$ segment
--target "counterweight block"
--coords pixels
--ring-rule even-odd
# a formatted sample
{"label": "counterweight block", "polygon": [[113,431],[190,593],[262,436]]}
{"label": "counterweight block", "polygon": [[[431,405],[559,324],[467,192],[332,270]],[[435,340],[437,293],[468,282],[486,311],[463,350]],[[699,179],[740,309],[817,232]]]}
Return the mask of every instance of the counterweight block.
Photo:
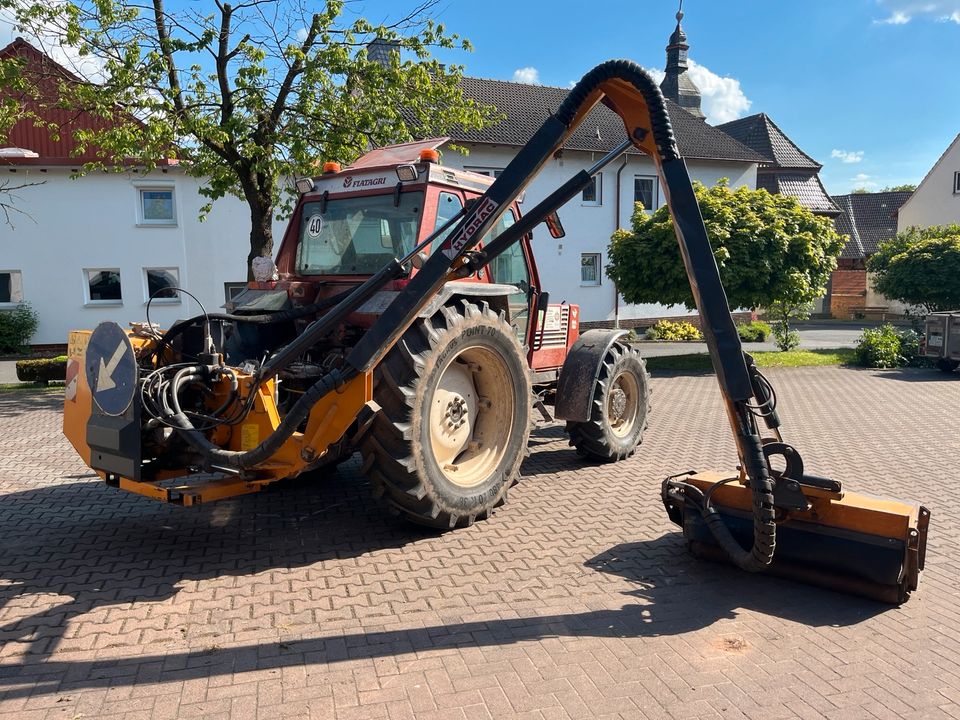
{"label": "counterweight block", "polygon": [[[767,572],[782,577],[892,604],[902,604],[918,586],[919,572],[923,569],[930,512],[924,506],[851,492],[837,492],[804,486],[803,491],[810,502],[809,510],[782,511],[777,525],[775,557]],[[722,517],[733,537],[747,550],[753,541],[752,497],[750,489],[738,480],[729,481],[737,473],[702,472],[664,480],[662,497],[670,519],[682,528],[692,554],[706,559],[726,561],[727,557],[717,544],[703,518],[697,493],[688,488],[693,486],[705,494],[712,488],[711,505]]]}

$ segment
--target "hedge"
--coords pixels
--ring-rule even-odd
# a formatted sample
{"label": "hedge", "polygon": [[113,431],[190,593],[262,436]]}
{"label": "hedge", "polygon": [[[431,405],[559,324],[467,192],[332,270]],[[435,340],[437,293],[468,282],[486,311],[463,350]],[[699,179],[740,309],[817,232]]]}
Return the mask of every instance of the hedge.
{"label": "hedge", "polygon": [[67,355],[54,358],[44,358],[21,360],[16,363],[17,376],[19,380],[27,382],[36,382],[46,385],[51,381],[65,382]]}

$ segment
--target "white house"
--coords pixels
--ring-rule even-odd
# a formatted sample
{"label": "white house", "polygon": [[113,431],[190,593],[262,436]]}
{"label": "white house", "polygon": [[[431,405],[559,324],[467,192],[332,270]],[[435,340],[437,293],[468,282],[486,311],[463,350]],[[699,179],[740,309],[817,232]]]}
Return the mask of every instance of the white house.
{"label": "white house", "polygon": [[897,217],[897,230],[901,231],[912,226],[923,227],[960,223],[960,135],[959,133],[924,178],[910,197],[900,207]]}
{"label": "white house", "polygon": [[[250,221],[245,204],[232,198],[218,201],[204,223],[197,221],[199,209],[206,201],[198,192],[198,181],[171,167],[147,175],[98,173],[71,180],[71,168],[46,164],[42,158],[10,158],[8,150],[0,170],[15,184],[43,182],[19,191],[12,227],[0,224],[0,308],[13,306],[27,300],[38,314],[41,325],[31,341],[35,344],[64,344],[70,329],[92,328],[106,319],[124,323],[145,320],[149,295],[171,284],[194,293],[209,312],[217,311],[235,287],[245,286]],[[197,301],[171,291],[152,300],[149,318],[162,325],[200,313]]]}

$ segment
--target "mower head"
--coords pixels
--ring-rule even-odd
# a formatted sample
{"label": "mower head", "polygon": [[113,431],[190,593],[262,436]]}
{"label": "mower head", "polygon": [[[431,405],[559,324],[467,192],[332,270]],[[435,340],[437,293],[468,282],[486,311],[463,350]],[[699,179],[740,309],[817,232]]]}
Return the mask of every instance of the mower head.
{"label": "mower head", "polygon": [[[776,552],[767,572],[783,577],[893,604],[902,604],[917,587],[919,571],[923,569],[930,512],[923,506],[841,490],[837,481],[808,477],[812,482],[798,485],[807,503],[794,503],[790,509],[777,502]],[[662,486],[662,498],[670,519],[682,528],[692,554],[707,559],[725,561],[730,557],[718,545],[705,519],[699,497],[708,496],[712,510],[718,512],[734,539],[746,550],[753,541],[753,497],[747,481],[736,473],[690,472],[665,479]]]}

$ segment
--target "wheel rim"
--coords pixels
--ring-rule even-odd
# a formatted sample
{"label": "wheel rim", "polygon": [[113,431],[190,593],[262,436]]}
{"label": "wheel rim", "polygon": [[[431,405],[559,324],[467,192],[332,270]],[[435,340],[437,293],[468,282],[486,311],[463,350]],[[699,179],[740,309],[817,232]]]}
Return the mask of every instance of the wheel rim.
{"label": "wheel rim", "polygon": [[640,391],[639,384],[635,376],[629,372],[622,372],[613,379],[608,395],[606,411],[608,423],[613,434],[619,437],[626,437],[634,430],[638,419],[640,403]]}
{"label": "wheel rim", "polygon": [[430,444],[434,459],[443,475],[453,484],[465,488],[475,487],[484,483],[499,464],[504,455],[513,430],[515,403],[512,378],[505,361],[500,355],[486,348],[474,347],[462,351],[453,357],[442,370],[432,397],[429,414]]}

